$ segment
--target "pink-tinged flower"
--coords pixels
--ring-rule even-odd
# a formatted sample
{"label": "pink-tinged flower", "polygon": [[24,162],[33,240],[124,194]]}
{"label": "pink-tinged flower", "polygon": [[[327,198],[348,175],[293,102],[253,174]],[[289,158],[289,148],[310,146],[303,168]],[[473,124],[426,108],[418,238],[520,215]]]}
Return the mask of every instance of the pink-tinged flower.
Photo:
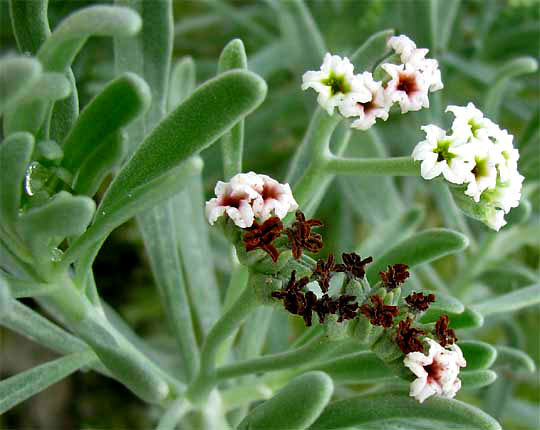
{"label": "pink-tinged flower", "polygon": [[281,184],[268,176],[251,172],[237,174],[231,178],[230,182],[218,181],[215,188],[216,197],[206,202],[206,215],[211,226],[221,216],[225,214],[240,228],[247,228],[252,226],[256,217],[262,221],[266,219],[273,213],[281,219],[289,212],[297,210],[298,206],[292,195],[289,184]]}
{"label": "pink-tinged flower", "polygon": [[390,107],[390,103],[385,96],[384,90],[380,81],[375,81],[371,73],[366,71],[356,77],[361,81],[370,94],[369,100],[364,102],[358,102],[348,105],[344,103],[340,110],[344,116],[351,117],[359,117],[353,121],[351,127],[363,130],[367,130],[376,123],[376,118],[380,118],[386,121],[388,117]]}
{"label": "pink-tinged flower", "polygon": [[267,175],[258,174],[258,177],[262,179],[262,186],[259,190],[258,188],[259,194],[252,203],[253,210],[256,217],[264,220],[268,218],[272,213],[281,219],[285,217],[288,212],[296,211],[298,209],[298,205],[293,196],[289,184],[281,184]]}
{"label": "pink-tinged flower", "polygon": [[429,83],[421,72],[410,63],[398,65],[386,63],[381,66],[390,76],[391,80],[386,84],[385,93],[388,100],[392,103],[396,102],[400,104],[401,113],[405,113],[409,111],[417,111],[424,107],[429,107],[428,90],[429,92]]}
{"label": "pink-tinged flower", "polygon": [[[407,63],[416,52],[417,48],[415,42],[411,40],[411,39],[404,35],[394,36],[388,40],[387,45],[391,48],[398,54],[400,54],[400,56],[402,63]],[[427,49],[424,49],[420,52],[415,55],[415,59],[421,56],[422,58],[426,55],[428,51]],[[424,54],[422,57],[422,53]]]}
{"label": "pink-tinged flower", "polygon": [[460,368],[467,366],[460,348],[455,344],[451,345],[449,349],[444,348],[431,339],[425,338],[431,347],[427,356],[420,352],[412,352],[407,354],[404,360],[404,365],[410,369],[418,378],[410,384],[410,396],[415,397],[421,404],[427,398],[433,395],[436,395],[452,399],[461,387],[461,382],[458,376]]}

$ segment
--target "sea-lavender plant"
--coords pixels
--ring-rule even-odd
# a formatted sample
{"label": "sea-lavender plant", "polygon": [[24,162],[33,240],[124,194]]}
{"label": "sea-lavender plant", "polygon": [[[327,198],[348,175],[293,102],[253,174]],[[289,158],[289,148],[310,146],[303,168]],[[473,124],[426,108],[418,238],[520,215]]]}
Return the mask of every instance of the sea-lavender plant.
{"label": "sea-lavender plant", "polygon": [[[536,71],[537,63],[531,57],[518,58],[492,74],[495,84],[487,91],[484,113],[471,104],[447,107],[456,116],[449,132],[444,129],[443,96],[448,86],[439,61],[466,67],[446,52],[459,2],[406,3],[413,10],[430,12],[432,56],[407,36],[387,29],[366,36],[360,47],[348,46],[338,55],[329,51],[308,7],[300,0],[255,4],[253,10],[220,1],[210,6],[242,25],[263,47],[250,63],[242,40],[234,39],[225,45],[217,61],[217,76],[196,80],[196,61],[186,56],[173,64],[173,34],[181,34],[182,22],[174,26],[171,0],[129,0],[77,9],[50,32],[46,0],[10,1],[10,18],[20,54],[6,53],[0,61],[2,140],[0,147],[1,208],[0,325],[59,353],[61,357],[0,381],[1,414],[78,370],[90,369],[123,385],[150,407],[157,429],[213,429],[464,428],[499,429],[500,407],[512,393],[511,382],[518,372],[535,371],[534,361],[514,343],[490,345],[491,333],[501,325],[513,333],[521,332],[511,312],[540,303],[540,287],[528,264],[493,266],[493,262],[508,260],[525,246],[537,245],[539,226],[531,212],[539,209],[528,200],[539,187],[538,178],[517,167],[520,151],[528,153],[538,135],[538,111],[514,147],[511,134],[497,125],[503,92],[512,86],[512,77]],[[170,332],[174,347],[166,353],[138,334],[108,305],[91,268],[111,231],[134,218],[153,273],[163,332]],[[262,146],[272,134],[272,114],[285,123],[299,120],[304,137],[291,159],[286,178],[244,162],[244,135],[256,109],[262,115],[257,126]],[[114,74],[79,112],[80,87],[72,69],[73,61],[91,35],[113,37]],[[265,82],[276,72],[287,68],[294,81],[276,91]],[[289,93],[310,107],[311,120],[289,111]],[[220,170],[202,151],[217,142],[221,150]],[[438,207],[412,205],[413,198],[431,193]],[[289,315],[296,326],[294,338],[275,322]],[[353,228],[353,212],[365,218],[360,242]],[[218,278],[214,263],[220,247],[226,262]],[[212,182],[216,197],[205,198],[204,182]],[[283,348],[263,348],[266,339],[278,339]],[[431,262],[451,256],[452,267],[436,266]],[[316,107],[302,90],[318,92]],[[484,389],[486,397],[461,392]],[[400,131],[399,121],[406,121],[407,132]],[[257,148],[259,158],[272,150]],[[499,373],[508,384],[494,383]],[[526,406],[516,397],[508,404]]]}

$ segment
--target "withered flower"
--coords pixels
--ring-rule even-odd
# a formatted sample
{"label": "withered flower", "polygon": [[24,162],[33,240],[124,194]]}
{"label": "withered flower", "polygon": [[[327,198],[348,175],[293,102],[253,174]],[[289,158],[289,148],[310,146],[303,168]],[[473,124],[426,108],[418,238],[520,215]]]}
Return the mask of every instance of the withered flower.
{"label": "withered flower", "polygon": [[356,312],[358,308],[358,303],[348,303],[356,298],[355,296],[347,295],[341,295],[337,300],[337,310],[339,317],[337,321],[341,322],[344,320],[352,319],[356,316]]}
{"label": "withered flower", "polygon": [[309,277],[304,277],[297,281],[296,278],[296,271],[293,271],[286,287],[281,291],[272,292],[271,296],[278,299],[283,299],[285,309],[291,313],[299,316],[304,311],[305,303],[305,298],[303,292],[301,291],[303,287],[309,283]]}
{"label": "withered flower", "polygon": [[246,229],[248,231],[244,234],[243,239],[247,252],[257,249],[261,249],[271,256],[272,260],[276,262],[279,256],[279,252],[272,242],[281,235],[283,229],[283,225],[279,217],[275,216],[265,221],[261,226],[255,219],[253,222],[252,226]]}
{"label": "withered flower", "polygon": [[420,312],[425,311],[429,308],[430,304],[435,302],[436,298],[434,294],[424,295],[422,291],[418,293],[414,292],[404,299],[412,310]]}
{"label": "withered flower", "polygon": [[411,326],[412,319],[405,319],[407,320],[400,321],[397,329],[396,338],[396,342],[399,347],[404,354],[407,354],[411,352],[424,352],[424,347],[422,341],[417,337],[421,335],[427,335],[424,331]]}
{"label": "withered flower", "polygon": [[385,305],[381,297],[377,295],[374,295],[369,298],[373,304],[373,306],[365,304],[360,307],[360,312],[364,315],[370,320],[371,324],[388,328],[393,325],[393,318],[399,315],[399,310],[397,306]]}
{"label": "withered flower", "polygon": [[345,272],[349,276],[355,277],[361,280],[365,275],[365,266],[373,261],[373,259],[371,256],[366,258],[362,260],[360,256],[354,252],[350,253],[342,253],[343,264],[339,264],[335,265],[335,272]]}
{"label": "withered flower", "polygon": [[302,310],[299,314],[302,316],[307,327],[312,326],[312,313],[318,301],[316,295],[311,291],[307,291],[304,297],[304,306]]}
{"label": "withered flower", "polygon": [[402,264],[398,263],[388,267],[386,272],[380,272],[380,276],[383,282],[388,289],[393,289],[397,287],[404,282],[409,276],[408,267],[406,264]]}
{"label": "withered flower", "polygon": [[304,214],[300,211],[296,211],[296,220],[292,225],[292,227],[285,230],[295,259],[299,259],[301,257],[303,249],[315,253],[322,249],[323,243],[321,235],[316,233],[311,232],[311,228],[319,227],[323,225],[321,221],[317,220],[306,220]]}
{"label": "withered flower", "polygon": [[332,276],[332,273],[335,269],[335,258],[333,254],[330,254],[326,262],[322,259],[319,259],[317,262],[316,268],[313,275],[317,280],[320,287],[323,293],[327,292],[329,288],[329,283]]}
{"label": "withered flower", "polygon": [[326,315],[335,314],[337,311],[338,302],[330,297],[325,293],[321,298],[317,300],[316,304],[314,305],[313,310],[317,313],[320,324],[324,323]]}
{"label": "withered flower", "polygon": [[454,344],[458,340],[453,329],[448,328],[449,323],[449,319],[447,315],[442,315],[436,323],[435,330],[440,345],[444,347]]}

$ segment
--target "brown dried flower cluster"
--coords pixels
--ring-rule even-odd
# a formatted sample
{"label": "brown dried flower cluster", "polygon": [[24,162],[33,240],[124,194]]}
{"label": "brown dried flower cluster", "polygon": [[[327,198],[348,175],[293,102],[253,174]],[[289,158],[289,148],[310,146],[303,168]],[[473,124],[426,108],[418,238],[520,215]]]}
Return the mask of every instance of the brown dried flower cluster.
{"label": "brown dried flower cluster", "polygon": [[345,272],[348,276],[357,278],[362,279],[365,275],[365,266],[373,261],[373,259],[371,256],[363,259],[356,253],[352,252],[352,253],[342,253],[343,264],[337,264],[335,268],[335,272]]}
{"label": "brown dried flower cluster", "polygon": [[364,315],[369,319],[371,324],[387,328],[392,327],[393,323],[393,318],[399,315],[399,310],[397,306],[385,305],[382,298],[378,295],[374,295],[369,298],[373,305],[365,304],[360,307],[360,312]]}
{"label": "brown dried flower cluster", "polygon": [[262,225],[255,221],[253,222],[252,226],[246,229],[248,231],[244,234],[243,239],[247,252],[257,249],[261,249],[270,255],[270,256],[275,263],[279,256],[279,252],[272,242],[280,236],[284,228],[281,220],[278,216],[274,216],[265,221]]}
{"label": "brown dried flower cluster", "polygon": [[310,252],[315,253],[319,252],[323,247],[323,242],[320,234],[311,232],[312,228],[320,227],[323,225],[321,221],[317,220],[306,220],[304,214],[300,211],[296,211],[296,220],[292,225],[292,227],[285,230],[295,259],[299,259],[301,256],[304,249]]}
{"label": "brown dried flower cluster", "polygon": [[448,328],[449,323],[449,319],[447,315],[442,315],[436,323],[435,329],[435,333],[438,339],[441,346],[445,347],[454,343],[458,340],[453,329]]}
{"label": "brown dried flower cluster", "polygon": [[414,292],[406,297],[405,300],[411,310],[419,312],[422,312],[427,310],[431,304],[435,302],[436,298],[434,294],[425,295],[421,292],[418,293]]}
{"label": "brown dried flower cluster", "polygon": [[408,267],[406,264],[402,264],[398,263],[388,267],[385,272],[380,272],[380,276],[383,283],[388,290],[394,289],[406,281],[409,276]]}
{"label": "brown dried flower cluster", "polygon": [[424,352],[424,347],[422,341],[417,337],[427,335],[424,331],[411,326],[412,320],[408,318],[408,319],[399,322],[395,339],[397,344],[400,348],[403,353],[407,354],[411,352]]}
{"label": "brown dried flower cluster", "polygon": [[323,293],[327,292],[329,288],[329,283],[332,276],[332,272],[336,271],[335,268],[335,258],[333,254],[330,254],[327,259],[327,261],[320,259],[318,260],[313,276],[317,280],[320,287]]}

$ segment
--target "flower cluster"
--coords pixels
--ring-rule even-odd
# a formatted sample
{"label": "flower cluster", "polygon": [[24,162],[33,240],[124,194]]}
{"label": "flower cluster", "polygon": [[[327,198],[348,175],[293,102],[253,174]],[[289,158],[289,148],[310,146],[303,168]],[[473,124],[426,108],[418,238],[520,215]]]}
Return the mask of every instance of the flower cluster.
{"label": "flower cluster", "polygon": [[319,71],[308,71],[303,75],[302,91],[312,87],[318,94],[318,103],[332,116],[336,107],[345,118],[354,118],[351,127],[366,130],[375,124],[377,118],[387,119],[392,105],[398,102],[402,113],[419,110],[424,107],[429,107],[428,93],[443,88],[437,60],[425,58],[429,50],[416,48],[416,44],[405,35],[389,38],[388,46],[392,48],[400,60],[399,64],[385,62],[379,67],[386,77],[381,81],[375,80],[371,72],[367,71],[354,75],[354,67],[348,58],[327,53]]}
{"label": "flower cluster", "polygon": [[299,207],[292,194],[289,184],[281,184],[267,175],[250,172],[237,174],[228,182],[218,181],[215,188],[216,197],[206,203],[206,215],[211,226],[221,216],[225,214],[240,228],[248,228],[252,226],[256,218],[263,221],[273,214],[280,219],[284,218],[287,213],[295,210]]}
{"label": "flower cluster", "polygon": [[519,152],[512,144],[513,136],[484,116],[482,112],[475,107],[473,103],[469,103],[466,107],[448,106],[446,110],[453,113],[455,117],[451,129],[451,134],[435,125],[431,124],[422,127],[427,139],[417,144],[411,156],[416,160],[421,161],[421,176],[426,179],[432,179],[442,174],[446,180],[454,184],[463,185],[463,190],[458,190],[465,195],[457,201],[465,212],[479,219],[497,231],[506,224],[504,216],[510,209],[519,205],[523,176],[519,174],[517,167]]}

